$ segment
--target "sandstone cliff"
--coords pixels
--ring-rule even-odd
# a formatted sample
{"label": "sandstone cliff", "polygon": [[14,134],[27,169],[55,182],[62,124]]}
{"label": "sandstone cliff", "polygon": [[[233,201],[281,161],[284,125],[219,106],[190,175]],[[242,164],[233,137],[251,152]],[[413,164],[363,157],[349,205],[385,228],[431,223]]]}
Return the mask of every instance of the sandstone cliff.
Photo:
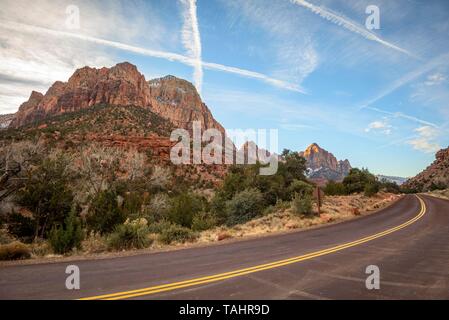
{"label": "sandstone cliff", "polygon": [[214,119],[209,109],[202,101],[194,86],[187,81],[171,76],[153,80],[147,82],[143,76],[134,65],[124,62],[110,68],[103,68],[99,69],[87,67],[76,70],[67,82],[55,82],[45,94],[32,92],[29,100],[21,105],[10,126],[16,128],[39,121],[48,117],[81,110],[100,104],[128,106],[132,105],[145,108],[169,120],[177,127],[191,129],[193,121],[201,121],[203,129],[216,128],[223,132],[223,127]]}

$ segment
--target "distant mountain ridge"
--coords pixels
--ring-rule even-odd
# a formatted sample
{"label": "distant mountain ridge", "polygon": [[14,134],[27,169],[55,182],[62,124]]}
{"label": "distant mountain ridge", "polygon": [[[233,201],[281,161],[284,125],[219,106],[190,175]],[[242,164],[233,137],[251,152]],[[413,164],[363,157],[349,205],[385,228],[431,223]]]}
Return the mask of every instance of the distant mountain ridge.
{"label": "distant mountain ridge", "polygon": [[338,161],[333,154],[321,148],[317,143],[313,143],[304,151],[298,153],[306,159],[307,175],[309,179],[319,184],[324,184],[331,180],[336,181],[342,181],[349,173],[352,167],[348,159]]}
{"label": "distant mountain ridge", "polygon": [[386,180],[386,181],[395,183],[400,186],[401,185],[405,183],[408,179],[408,178],[393,176],[378,175],[375,177],[377,177],[379,181]]}

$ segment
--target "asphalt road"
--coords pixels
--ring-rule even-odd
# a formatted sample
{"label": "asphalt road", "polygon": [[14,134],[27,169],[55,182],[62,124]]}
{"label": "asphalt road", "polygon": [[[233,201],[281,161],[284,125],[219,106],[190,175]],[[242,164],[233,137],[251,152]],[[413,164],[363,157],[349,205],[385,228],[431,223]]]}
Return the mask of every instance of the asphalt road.
{"label": "asphalt road", "polygon": [[[423,196],[421,202],[416,196],[408,195],[391,206],[375,214],[349,221],[316,229],[212,246],[177,251],[108,259],[35,265],[0,267],[0,299],[68,299],[91,298],[116,299],[345,299],[449,299],[449,201]],[[81,289],[72,291],[65,289],[66,267],[73,264],[80,268],[81,278]],[[367,290],[365,280],[369,275],[365,272],[368,265],[378,266],[380,273],[380,289]]]}

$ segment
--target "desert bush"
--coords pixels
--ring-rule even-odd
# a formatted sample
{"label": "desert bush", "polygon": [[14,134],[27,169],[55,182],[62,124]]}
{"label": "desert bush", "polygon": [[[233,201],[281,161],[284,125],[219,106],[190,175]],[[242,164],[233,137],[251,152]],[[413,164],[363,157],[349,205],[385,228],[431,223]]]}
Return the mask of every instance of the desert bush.
{"label": "desert bush", "polygon": [[31,217],[25,216],[21,214],[16,212],[12,212],[7,218],[7,227],[8,233],[18,238],[23,242],[28,243],[32,242],[35,236],[36,230],[36,225],[35,221]]}
{"label": "desert bush", "polygon": [[204,199],[194,194],[185,192],[171,199],[170,204],[170,209],[168,214],[168,218],[172,223],[180,225],[184,227],[190,228],[192,225],[194,215],[203,210],[204,208]]}
{"label": "desert bush", "polygon": [[16,260],[27,259],[31,257],[30,249],[24,244],[18,241],[3,245],[0,245],[0,260]]}
{"label": "desert bush", "polygon": [[306,182],[299,180],[293,180],[293,181],[288,188],[289,194],[290,192],[292,199],[295,194],[302,196],[312,195],[313,191],[313,186]]}
{"label": "desert bush", "polygon": [[113,233],[109,237],[107,243],[109,248],[115,250],[138,249],[142,249],[147,247],[151,245],[152,241],[148,236],[149,232],[148,228],[145,224],[133,223],[126,223],[116,227]]}
{"label": "desert bush", "polygon": [[165,244],[169,244],[173,242],[179,242],[181,243],[193,241],[197,238],[197,234],[190,229],[177,225],[172,225],[167,228],[163,230],[159,237],[160,241]]}
{"label": "desert bush", "polygon": [[342,183],[331,181],[329,181],[324,189],[324,193],[327,195],[331,196],[342,195],[346,195],[347,193],[347,191],[345,185]]}
{"label": "desert bush", "polygon": [[217,219],[215,216],[208,212],[201,212],[194,215],[192,223],[192,230],[197,231],[202,231],[210,229],[217,225]]}
{"label": "desert bush", "polygon": [[151,223],[157,222],[167,218],[170,207],[170,199],[165,193],[159,193],[152,197],[149,204],[145,206],[144,213],[144,217]]}
{"label": "desert bush", "polygon": [[292,204],[292,210],[294,214],[304,215],[308,215],[312,214],[312,200],[311,196],[307,195],[303,196],[297,194],[293,197]]}
{"label": "desert bush", "polygon": [[126,220],[126,216],[118,205],[117,196],[116,192],[107,190],[99,192],[92,200],[89,208],[89,212],[86,218],[87,225],[89,231],[99,232],[100,234],[104,234],[112,232],[117,225],[122,224]]}
{"label": "desert bush", "polygon": [[161,221],[154,222],[150,222],[148,226],[149,233],[160,234],[166,229],[168,229],[173,224],[169,221],[165,220],[161,220]]}
{"label": "desert bush", "polygon": [[75,207],[73,207],[69,215],[65,220],[63,225],[59,226],[54,226],[50,233],[49,242],[54,252],[60,254],[65,254],[69,252],[74,248],[79,249],[81,248],[81,243],[84,238],[84,233],[82,227],[81,222],[77,215],[77,211]]}
{"label": "desert bush", "polygon": [[0,245],[8,244],[14,241],[14,237],[7,232],[7,230],[2,228],[1,230],[0,228]]}
{"label": "desert bush", "polygon": [[172,175],[169,169],[167,168],[162,167],[158,166],[155,166],[152,171],[149,181],[152,190],[157,191],[162,191],[167,189],[167,188],[170,184],[172,179]]}
{"label": "desert bush", "polygon": [[379,183],[375,182],[377,181],[373,181],[365,184],[364,191],[364,195],[368,197],[371,197],[377,194],[378,193],[380,188]]}
{"label": "desert bush", "polygon": [[226,223],[230,226],[243,223],[248,221],[257,216],[261,213],[264,203],[262,194],[259,190],[255,189],[248,189],[236,194],[232,199],[226,202],[226,211],[227,219]]}

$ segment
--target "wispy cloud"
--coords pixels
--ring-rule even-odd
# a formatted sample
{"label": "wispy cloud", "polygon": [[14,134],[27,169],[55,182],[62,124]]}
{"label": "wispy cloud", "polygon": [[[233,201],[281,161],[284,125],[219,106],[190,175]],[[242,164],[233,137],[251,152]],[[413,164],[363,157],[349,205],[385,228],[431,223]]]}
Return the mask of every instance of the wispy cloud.
{"label": "wispy cloud", "polygon": [[384,119],[385,120],[380,120],[371,122],[365,130],[365,132],[370,133],[368,132],[375,131],[380,132],[386,135],[390,135],[392,131],[392,126]]}
{"label": "wispy cloud", "polygon": [[414,149],[427,153],[434,153],[442,148],[435,140],[439,136],[439,131],[435,128],[428,126],[423,126],[413,130],[417,133],[417,137],[413,139],[407,141],[407,144],[412,145]]}
{"label": "wispy cloud", "polygon": [[293,3],[303,7],[309,10],[327,20],[333,23],[343,27],[350,31],[360,35],[369,40],[374,41],[381,44],[386,47],[393,49],[397,51],[408,55],[412,57],[416,58],[413,54],[408,51],[381,38],[368,30],[363,26],[342,15],[322,6],[317,6],[309,2],[302,0],[289,0]]}
{"label": "wispy cloud", "polygon": [[402,87],[417,79],[423,75],[442,65],[448,64],[449,60],[449,53],[445,53],[431,60],[422,66],[398,79],[395,81],[376,96],[362,104],[361,109],[365,108],[371,105]]}
{"label": "wispy cloud", "polygon": [[[43,34],[61,38],[68,38],[80,40],[96,44],[110,47],[147,56],[178,62],[194,67],[197,63],[195,59],[179,54],[170,52],[148,49],[130,45],[119,42],[103,39],[82,34],[55,30],[47,28],[10,21],[0,22],[0,28],[3,28],[19,32],[26,32],[36,34]],[[249,78],[258,79],[280,88],[302,93],[306,93],[305,90],[298,85],[273,78],[264,74],[253,71],[243,69],[210,62],[206,62],[202,61],[202,66],[207,69],[225,72]]]}
{"label": "wispy cloud", "polygon": [[202,58],[202,49],[201,40],[197,15],[197,7],[196,0],[181,0],[182,4],[185,6],[185,10],[183,14],[184,18],[184,23],[182,31],[182,39],[184,47],[187,49],[189,57],[195,60],[193,79],[194,77],[194,83],[199,93],[201,94],[202,84],[203,79]]}
{"label": "wispy cloud", "polygon": [[392,117],[405,119],[408,120],[425,125],[437,128],[439,126],[436,124],[428,121],[400,112],[392,112],[384,110],[374,107],[366,107],[366,109],[370,110],[387,115]]}

